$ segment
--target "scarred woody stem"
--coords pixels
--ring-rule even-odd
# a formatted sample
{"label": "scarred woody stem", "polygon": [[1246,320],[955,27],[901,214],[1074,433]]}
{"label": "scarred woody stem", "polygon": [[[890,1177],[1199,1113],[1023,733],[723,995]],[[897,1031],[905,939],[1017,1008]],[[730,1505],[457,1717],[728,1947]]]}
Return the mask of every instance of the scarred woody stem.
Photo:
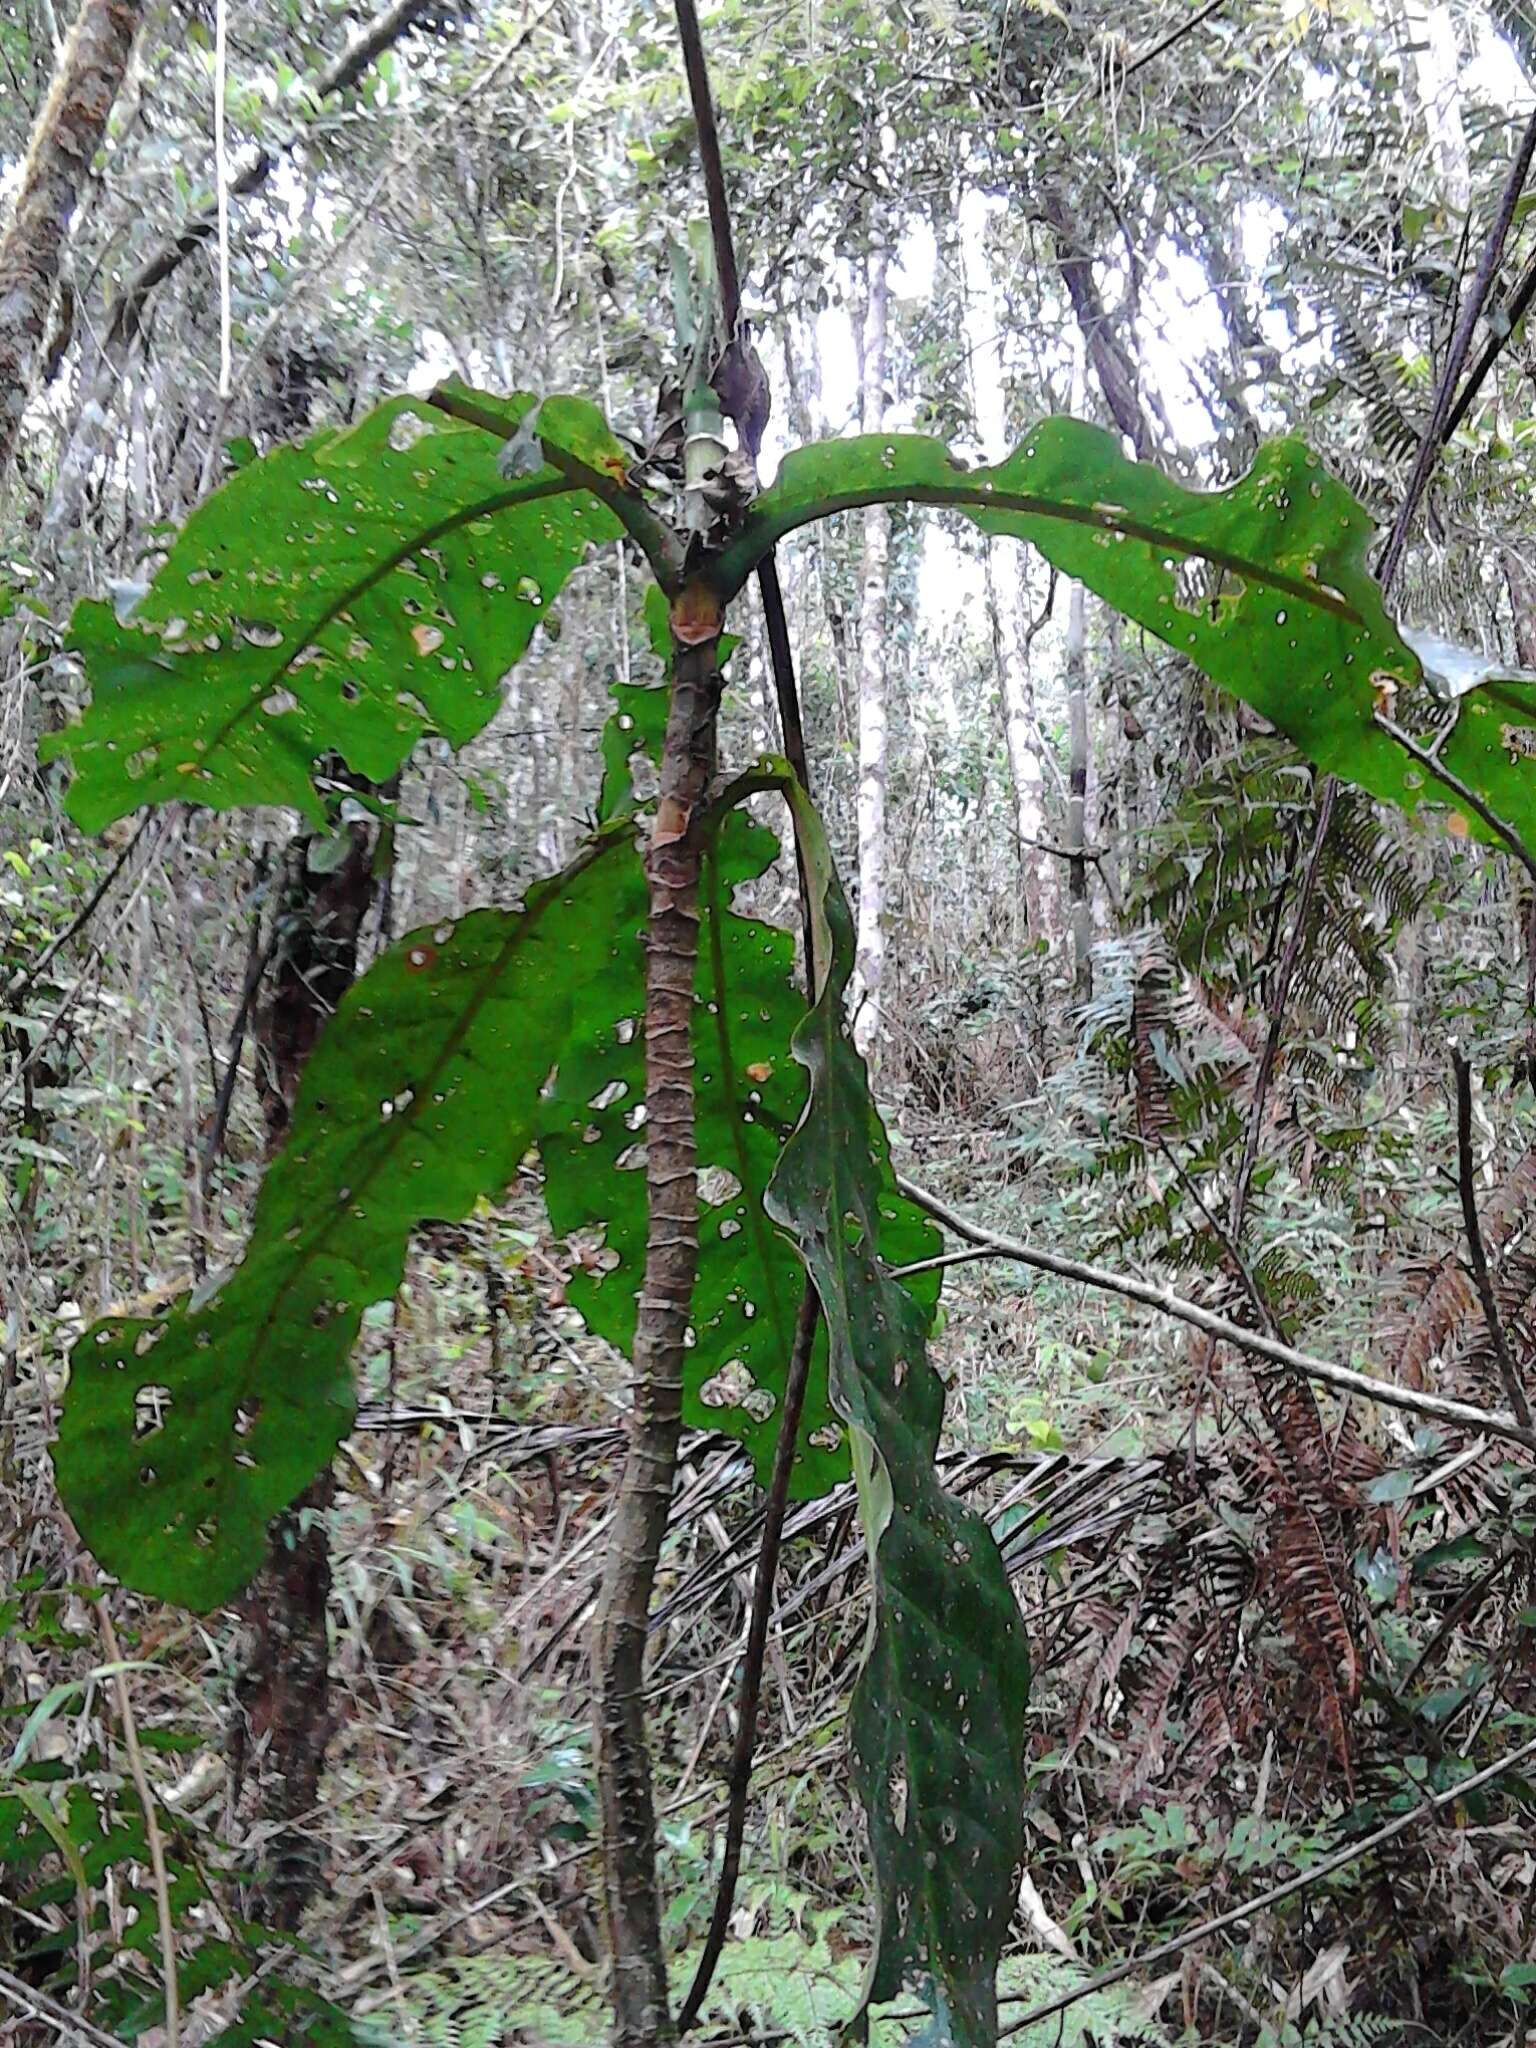
{"label": "scarred woody stem", "polygon": [[646,1734],[643,1682],[649,1607],[673,1489],[681,1420],[685,1342],[698,1263],[698,1211],[692,1018],[698,953],[700,845],[688,829],[714,775],[720,682],[717,637],[676,649],[655,827],[646,861],[649,895],[646,953],[645,1043],[648,1229],[634,1350],[633,1405],[595,1631],[599,1790],[615,2048],[659,2048],[675,2039],[668,1996],[656,1868],[656,1821]]}

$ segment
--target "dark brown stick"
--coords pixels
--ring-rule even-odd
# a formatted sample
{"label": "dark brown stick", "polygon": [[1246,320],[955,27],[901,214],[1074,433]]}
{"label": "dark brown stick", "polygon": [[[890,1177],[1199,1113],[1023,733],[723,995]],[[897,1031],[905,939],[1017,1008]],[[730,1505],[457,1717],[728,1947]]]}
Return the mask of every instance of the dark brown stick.
{"label": "dark brown stick", "polygon": [[1470,1262],[1486,1325],[1512,1412],[1526,1430],[1532,1427],[1531,1411],[1523,1380],[1510,1348],[1492,1284],[1476,1201],[1472,1130],[1471,1066],[1459,1047],[1451,1048],[1456,1090],[1458,1170],[1459,1189]]}

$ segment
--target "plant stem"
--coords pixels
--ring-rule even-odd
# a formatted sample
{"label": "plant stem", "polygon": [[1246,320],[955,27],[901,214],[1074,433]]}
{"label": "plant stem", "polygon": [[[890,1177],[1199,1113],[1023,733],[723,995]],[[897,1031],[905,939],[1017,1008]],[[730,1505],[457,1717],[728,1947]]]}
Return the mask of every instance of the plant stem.
{"label": "plant stem", "polygon": [[761,1683],[790,1481],[795,1461],[800,1418],[820,1314],[819,1298],[808,1280],[801,1298],[759,1548],[735,1733],[727,1780],[728,1802],[722,1867],[705,1944],[678,2019],[679,2031],[686,2032],[699,2016],[724,1944],[735,1896],[745,1829],[746,1803],[754,1764]]}
{"label": "plant stem", "polygon": [[688,828],[713,776],[719,691],[718,639],[676,650],[656,822],[646,862],[650,901],[646,941],[645,1039],[648,1230],[634,1352],[633,1405],[595,1631],[599,1795],[602,1819],[604,1893],[612,1973],[615,2048],[659,2048],[675,2039],[669,2004],[656,1866],[656,1828],[643,1688],[649,1609],[673,1488],[681,1421],[685,1344],[698,1260],[698,1209],[692,1027],[698,949],[700,849]]}

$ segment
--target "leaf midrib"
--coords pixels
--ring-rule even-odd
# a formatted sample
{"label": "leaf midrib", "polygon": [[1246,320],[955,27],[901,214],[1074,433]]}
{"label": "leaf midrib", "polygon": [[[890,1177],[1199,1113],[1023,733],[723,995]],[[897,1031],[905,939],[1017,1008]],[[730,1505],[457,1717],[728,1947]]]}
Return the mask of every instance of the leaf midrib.
{"label": "leaf midrib", "polygon": [[[247,719],[273,685],[289,675],[300,655],[313,643],[316,634],[341,617],[351,605],[400,567],[405,560],[478,518],[491,517],[514,506],[534,504],[550,497],[577,494],[576,488],[562,476],[514,491],[498,492],[456,512],[413,534],[335,597],[327,598],[323,606],[295,631],[292,644],[274,651],[280,656],[201,748],[198,765],[206,765],[228,742],[233,732]],[[182,654],[168,653],[170,661],[186,658]]]}

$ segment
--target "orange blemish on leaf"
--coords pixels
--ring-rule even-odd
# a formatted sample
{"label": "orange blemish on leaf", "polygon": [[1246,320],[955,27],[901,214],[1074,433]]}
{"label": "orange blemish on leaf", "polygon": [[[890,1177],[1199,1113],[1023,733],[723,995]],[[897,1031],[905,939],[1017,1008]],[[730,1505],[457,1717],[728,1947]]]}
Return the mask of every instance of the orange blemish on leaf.
{"label": "orange blemish on leaf", "polygon": [[430,945],[418,945],[409,949],[405,957],[406,971],[421,972],[431,967],[438,958],[438,949]]}

